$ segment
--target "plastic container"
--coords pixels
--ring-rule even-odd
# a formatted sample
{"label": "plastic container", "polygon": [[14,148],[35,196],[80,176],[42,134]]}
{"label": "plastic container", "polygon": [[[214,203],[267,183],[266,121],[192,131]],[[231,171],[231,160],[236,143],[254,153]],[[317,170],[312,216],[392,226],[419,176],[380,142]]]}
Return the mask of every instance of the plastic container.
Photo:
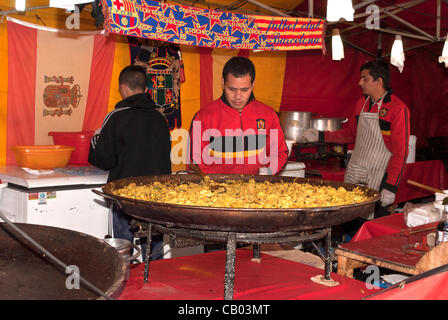
{"label": "plastic container", "polygon": [[61,145],[50,145],[28,146],[17,145],[10,148],[14,152],[16,160],[18,166],[33,169],[52,169],[60,167],[65,167],[69,162],[72,153],[75,149],[74,147]]}
{"label": "plastic container", "polygon": [[74,147],[75,149],[72,154],[69,163],[71,165],[89,165],[88,160],[89,149],[90,145],[90,141],[94,134],[94,131],[67,132],[52,132],[54,131],[48,133],[48,135],[53,137],[54,145],[65,145]]}
{"label": "plastic container", "polygon": [[442,218],[437,227],[436,234],[436,244],[439,244],[444,242],[448,242],[448,219],[447,221],[448,215],[448,205],[445,205],[444,208],[443,215],[442,213]]}

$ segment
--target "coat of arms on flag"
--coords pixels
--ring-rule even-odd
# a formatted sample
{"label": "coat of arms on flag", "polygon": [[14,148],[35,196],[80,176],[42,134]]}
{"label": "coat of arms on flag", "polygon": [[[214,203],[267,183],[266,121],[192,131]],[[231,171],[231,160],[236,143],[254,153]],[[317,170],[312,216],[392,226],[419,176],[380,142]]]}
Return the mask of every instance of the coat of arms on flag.
{"label": "coat of arms on flag", "polygon": [[72,107],[77,109],[81,98],[80,86],[76,84],[71,87],[69,84],[73,84],[74,80],[73,76],[65,78],[61,76],[58,77],[54,76],[44,76],[44,82],[46,83],[53,82],[57,84],[50,84],[45,87],[43,95],[44,106],[48,107],[43,109],[43,116],[54,116],[71,115],[72,111]]}

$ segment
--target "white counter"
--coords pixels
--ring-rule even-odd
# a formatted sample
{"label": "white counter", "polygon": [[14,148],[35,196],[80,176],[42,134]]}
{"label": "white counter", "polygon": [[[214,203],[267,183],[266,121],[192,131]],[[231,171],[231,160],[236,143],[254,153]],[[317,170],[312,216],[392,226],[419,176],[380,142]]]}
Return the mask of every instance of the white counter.
{"label": "white counter", "polygon": [[56,187],[61,186],[105,184],[107,182],[108,172],[104,171],[92,166],[80,167],[71,166],[63,168],[57,168],[53,170],[40,171],[40,174],[29,173],[20,167],[16,166],[8,166],[4,167],[0,167],[0,181],[10,183],[27,188]]}

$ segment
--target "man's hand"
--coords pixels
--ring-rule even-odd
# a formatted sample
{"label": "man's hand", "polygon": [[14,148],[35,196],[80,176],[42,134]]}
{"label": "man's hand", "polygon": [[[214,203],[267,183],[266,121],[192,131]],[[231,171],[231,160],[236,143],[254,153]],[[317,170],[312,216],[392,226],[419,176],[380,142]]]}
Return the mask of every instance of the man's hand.
{"label": "man's hand", "polygon": [[303,132],[302,137],[308,142],[317,142],[319,139],[319,132],[318,130],[313,128],[309,128]]}
{"label": "man's hand", "polygon": [[381,205],[384,207],[386,207],[394,203],[395,199],[395,193],[392,192],[386,189],[383,189],[381,192]]}

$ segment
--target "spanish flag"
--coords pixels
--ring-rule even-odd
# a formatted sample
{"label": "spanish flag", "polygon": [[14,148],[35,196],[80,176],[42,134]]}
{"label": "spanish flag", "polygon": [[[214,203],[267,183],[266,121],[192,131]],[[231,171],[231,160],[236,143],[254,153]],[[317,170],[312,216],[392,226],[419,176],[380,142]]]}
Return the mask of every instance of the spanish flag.
{"label": "spanish flag", "polygon": [[47,134],[52,131],[74,132],[84,130],[94,130],[99,128],[108,110],[110,88],[114,62],[115,42],[113,37],[106,36],[99,31],[80,31],[62,30],[37,26],[8,17],[7,28],[7,82],[6,117],[0,119],[6,138],[1,146],[2,163],[6,156],[6,165],[15,165],[15,157],[10,148],[14,145],[38,145],[53,144],[52,137]]}

